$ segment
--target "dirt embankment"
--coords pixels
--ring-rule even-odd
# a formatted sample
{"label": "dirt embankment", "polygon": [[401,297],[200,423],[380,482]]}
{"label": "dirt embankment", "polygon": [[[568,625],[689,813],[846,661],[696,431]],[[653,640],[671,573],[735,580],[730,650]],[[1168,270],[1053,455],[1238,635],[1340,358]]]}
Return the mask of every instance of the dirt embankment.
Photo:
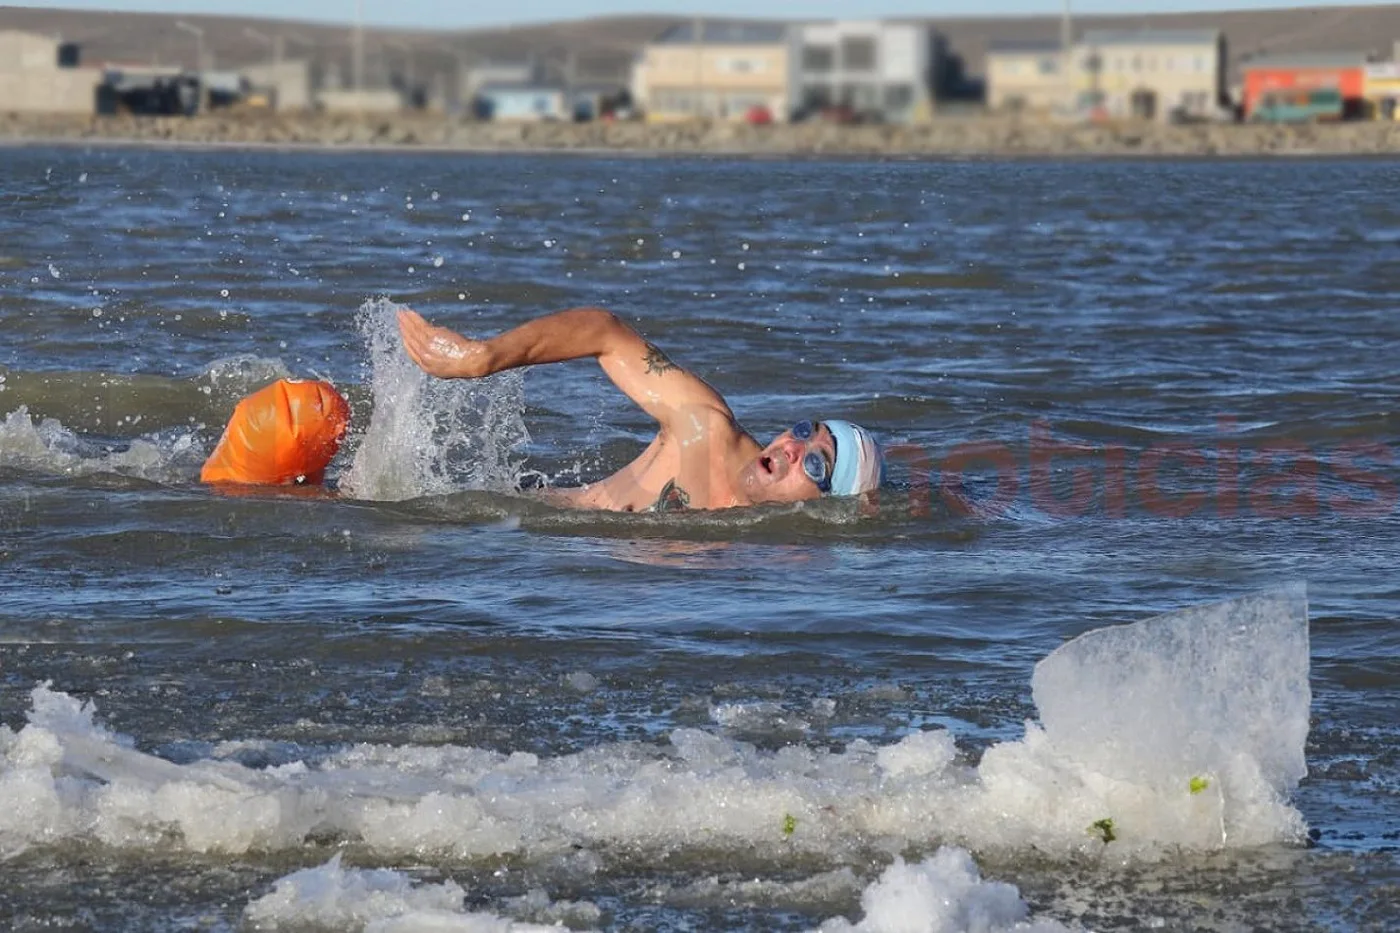
{"label": "dirt embankment", "polygon": [[1354,123],[1306,126],[1109,124],[1055,125],[989,118],[950,118],[919,126],[881,126],[594,123],[474,123],[423,115],[345,116],[210,115],[189,118],[80,117],[0,114],[0,141],[102,141],[153,144],[338,147],[422,147],[467,151],[608,151],[665,154],[741,154],[779,156],[992,157],[1355,155],[1400,153],[1400,123]]}

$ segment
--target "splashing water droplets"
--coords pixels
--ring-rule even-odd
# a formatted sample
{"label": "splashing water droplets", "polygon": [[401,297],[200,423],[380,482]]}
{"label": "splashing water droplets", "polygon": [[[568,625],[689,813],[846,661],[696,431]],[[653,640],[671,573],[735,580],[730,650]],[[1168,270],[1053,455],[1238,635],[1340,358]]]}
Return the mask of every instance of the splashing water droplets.
{"label": "splashing water droplets", "polygon": [[441,380],[428,377],[410,360],[402,348],[395,317],[400,306],[381,298],[363,305],[357,323],[368,347],[373,413],[357,444],[351,465],[340,480],[341,492],[357,498],[389,501],[472,490],[515,491],[523,459],[514,452],[530,439],[523,419],[524,401],[523,378],[520,372],[509,372],[479,380]]}

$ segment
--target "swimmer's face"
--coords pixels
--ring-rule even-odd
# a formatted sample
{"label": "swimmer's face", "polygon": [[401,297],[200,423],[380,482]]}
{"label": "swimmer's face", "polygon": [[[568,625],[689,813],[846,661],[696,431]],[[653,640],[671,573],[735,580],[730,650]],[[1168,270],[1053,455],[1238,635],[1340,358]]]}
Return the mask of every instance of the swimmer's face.
{"label": "swimmer's face", "polygon": [[829,430],[821,423],[801,422],[774,439],[746,468],[741,477],[741,482],[749,496],[754,502],[792,502],[818,498],[823,494],[821,482],[830,480],[835,462],[835,442]]}

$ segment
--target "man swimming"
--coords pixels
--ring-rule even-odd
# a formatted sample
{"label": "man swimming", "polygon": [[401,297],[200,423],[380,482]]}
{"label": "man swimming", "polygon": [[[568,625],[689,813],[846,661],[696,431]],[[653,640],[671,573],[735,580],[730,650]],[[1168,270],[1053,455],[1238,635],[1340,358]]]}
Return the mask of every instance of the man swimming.
{"label": "man swimming", "polygon": [[616,386],[659,423],[657,435],[635,460],[605,479],[576,489],[554,491],[552,498],[572,507],[619,511],[714,509],[814,499],[824,495],[855,496],[877,489],[883,479],[883,456],[878,444],[866,429],[842,420],[800,421],[764,447],[742,429],[722,396],[699,377],[680,367],[614,314],[599,308],[575,308],[540,317],[486,340],[475,340],[429,322],[413,310],[400,310],[398,320],[405,350],[418,367],[437,378],[478,378],[524,366],[593,357]]}

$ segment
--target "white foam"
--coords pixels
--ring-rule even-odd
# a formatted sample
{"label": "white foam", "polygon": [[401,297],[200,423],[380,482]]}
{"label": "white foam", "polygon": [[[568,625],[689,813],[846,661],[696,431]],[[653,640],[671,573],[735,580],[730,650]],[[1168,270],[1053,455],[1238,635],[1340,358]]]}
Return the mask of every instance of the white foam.
{"label": "white foam", "polygon": [[442,380],[429,377],[414,364],[403,349],[395,314],[402,306],[378,298],[362,306],[358,323],[368,349],[373,409],[370,424],[363,432],[355,431],[355,456],[338,484],[344,494],[363,499],[396,500],[475,489],[514,491],[518,486],[522,459],[514,452],[529,440],[523,417],[524,406],[523,375],[517,370],[478,380]]}
{"label": "white foam", "polygon": [[137,438],[123,444],[102,445],[85,439],[52,418],[35,419],[24,405],[0,420],[0,468],[11,468],[53,475],[85,476],[102,473],[120,474],[155,482],[169,483],[186,482],[197,469],[206,452],[194,429],[172,429]]}
{"label": "white foam", "polygon": [[865,916],[855,925],[844,919],[829,920],[818,929],[823,933],[1013,933],[1055,933],[1069,928],[1050,920],[1028,921],[1028,910],[1014,885],[983,881],[970,855],[960,848],[944,847],[929,859],[912,866],[899,859],[862,893],[861,904]]}
{"label": "white foam", "polygon": [[[597,928],[603,913],[591,902],[553,901],[539,888],[524,896],[506,899],[501,906],[510,916],[464,909],[467,891],[451,880],[436,884],[417,883],[408,874],[386,869],[345,869],[338,854],[329,863],[293,873],[275,882],[271,892],[251,902],[244,910],[244,919],[261,929],[316,927],[348,931],[452,931],[456,933],[528,933],[547,930]],[[861,895],[862,919],[855,923],[839,917],[826,921],[813,933],[1065,933],[1068,928],[1049,919],[1032,920],[1016,888],[1010,884],[983,880],[973,858],[961,848],[945,847],[916,865],[897,858]],[[800,904],[831,899],[854,887],[855,879],[849,868],[791,882],[756,880],[722,883],[712,878],[673,893],[651,892],[651,897],[675,906]],[[538,926],[521,917],[550,922],[555,926]]]}
{"label": "white foam", "polygon": [[[1306,611],[1300,590],[1288,590],[1128,626],[1110,638],[1094,633],[1048,657],[1037,674],[1036,697],[1048,712],[1045,727],[1028,722],[1024,738],[990,747],[976,768],[961,759],[951,736],[942,731],[916,733],[885,747],[857,740],[841,751],[795,744],[768,752],[723,733],[679,728],[661,745],[623,743],[551,758],[454,746],[359,745],[262,771],[213,757],[181,766],[140,752],[94,723],[91,709],[45,685],[35,688],[29,722],[17,733],[0,730],[0,785],[6,798],[33,802],[0,816],[0,852],[69,839],[93,839],[119,847],[231,852],[296,848],[314,835],[354,839],[385,857],[434,853],[461,858],[509,855],[532,859],[610,847],[663,850],[733,848],[778,858],[803,853],[839,860],[867,851],[956,843],[981,851],[1037,849],[1042,856],[1101,853],[1148,854],[1174,846],[1201,849],[1301,840],[1306,826],[1286,798],[1296,782],[1306,721],[1296,681],[1306,678]],[[1193,728],[1140,743],[1124,733],[1152,715],[1179,715],[1185,697],[1210,697],[1210,715],[1192,715]],[[1216,657],[1184,685],[1148,673],[1175,668],[1182,658]],[[1224,701],[1235,684],[1257,699],[1271,696],[1277,707]],[[1097,644],[1113,644],[1112,660],[1093,660]],[[1130,768],[1117,767],[1117,754],[1133,757]],[[1141,671],[1142,679],[1121,680],[1123,671]]]}
{"label": "white foam", "polygon": [[455,882],[417,885],[406,874],[386,869],[367,870],[342,868],[339,854],[325,865],[296,872],[277,881],[272,892],[250,903],[245,910],[245,919],[263,929],[315,927],[345,931],[363,930],[378,933],[397,931],[451,931],[455,933],[530,933],[534,931],[555,931],[559,928],[517,922],[485,912],[467,912],[462,908],[466,893]]}

